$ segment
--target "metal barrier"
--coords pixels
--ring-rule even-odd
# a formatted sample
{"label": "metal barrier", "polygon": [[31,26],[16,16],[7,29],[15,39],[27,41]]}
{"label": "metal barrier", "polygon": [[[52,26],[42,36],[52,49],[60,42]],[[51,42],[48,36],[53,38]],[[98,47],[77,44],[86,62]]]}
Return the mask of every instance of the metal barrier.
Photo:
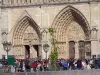
{"label": "metal barrier", "polygon": [[0,69],[0,73],[3,72],[8,72],[9,68],[7,67],[3,67],[1,68]]}

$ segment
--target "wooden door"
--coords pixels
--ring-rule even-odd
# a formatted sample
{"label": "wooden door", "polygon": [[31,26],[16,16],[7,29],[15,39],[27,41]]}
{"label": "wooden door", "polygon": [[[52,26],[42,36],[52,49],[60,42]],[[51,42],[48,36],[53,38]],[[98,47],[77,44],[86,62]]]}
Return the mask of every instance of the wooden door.
{"label": "wooden door", "polygon": [[75,58],[75,42],[74,41],[70,41],[69,44],[69,58]]}
{"label": "wooden door", "polygon": [[79,41],[79,58],[81,59],[85,59],[85,45],[84,41]]}
{"label": "wooden door", "polygon": [[85,44],[85,49],[86,57],[84,58],[88,59],[91,59],[91,41],[86,41]]}

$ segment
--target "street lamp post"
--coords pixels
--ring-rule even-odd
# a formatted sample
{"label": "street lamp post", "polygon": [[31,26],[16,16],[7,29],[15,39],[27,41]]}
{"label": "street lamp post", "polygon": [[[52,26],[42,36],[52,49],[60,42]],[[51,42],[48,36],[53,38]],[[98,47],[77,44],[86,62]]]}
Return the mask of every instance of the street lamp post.
{"label": "street lamp post", "polygon": [[10,50],[12,45],[11,42],[5,41],[2,43],[3,45],[4,50],[7,52],[7,60],[8,58],[8,53]]}
{"label": "street lamp post", "polygon": [[7,37],[8,33],[5,31],[3,31],[2,34],[2,42],[4,50],[7,52],[7,60],[8,58],[8,53],[11,49],[12,44],[10,43],[12,42],[8,42]]}
{"label": "street lamp post", "polygon": [[44,44],[43,47],[44,51],[46,54],[46,60],[47,58],[47,53],[49,50],[49,45],[48,44]]}
{"label": "street lamp post", "polygon": [[47,69],[47,53],[49,50],[49,45],[48,44],[44,44],[43,47],[44,50],[46,54],[46,71]]}

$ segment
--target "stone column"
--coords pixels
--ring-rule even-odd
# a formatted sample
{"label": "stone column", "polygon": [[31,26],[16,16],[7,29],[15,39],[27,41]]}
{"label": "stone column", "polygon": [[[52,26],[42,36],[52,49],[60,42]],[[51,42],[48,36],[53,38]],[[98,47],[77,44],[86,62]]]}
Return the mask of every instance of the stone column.
{"label": "stone column", "polygon": [[22,0],[18,0],[18,4],[22,4]]}
{"label": "stone column", "polygon": [[45,59],[45,53],[43,48],[43,44],[44,44],[42,41],[42,57],[41,55],[42,59]]}
{"label": "stone column", "polygon": [[25,2],[25,0],[22,0],[22,4],[26,3]]}
{"label": "stone column", "polygon": [[14,0],[11,0],[11,4],[13,5],[14,4]]}
{"label": "stone column", "polygon": [[4,2],[4,4],[8,4],[8,0],[4,0],[3,4]]}
{"label": "stone column", "polygon": [[20,0],[18,0],[18,4],[20,4]]}
{"label": "stone column", "polygon": [[42,58],[42,45],[40,45],[42,44],[38,45],[39,54],[39,58]]}
{"label": "stone column", "polygon": [[18,4],[17,0],[14,0],[14,3],[15,5]]}
{"label": "stone column", "polygon": [[23,45],[21,46],[22,52],[21,51],[22,59],[25,59],[25,46]]}
{"label": "stone column", "polygon": [[5,5],[7,0],[2,0],[2,4],[4,4]]}
{"label": "stone column", "polygon": [[99,54],[98,51],[98,42],[97,33],[98,29],[94,26],[93,25],[91,32],[91,55],[95,55]]}
{"label": "stone column", "polygon": [[79,44],[77,40],[75,43],[75,59],[79,59]]}
{"label": "stone column", "polygon": [[27,4],[31,3],[30,2],[30,0],[27,0]]}
{"label": "stone column", "polygon": [[11,5],[12,4],[12,0],[9,0],[9,4]]}

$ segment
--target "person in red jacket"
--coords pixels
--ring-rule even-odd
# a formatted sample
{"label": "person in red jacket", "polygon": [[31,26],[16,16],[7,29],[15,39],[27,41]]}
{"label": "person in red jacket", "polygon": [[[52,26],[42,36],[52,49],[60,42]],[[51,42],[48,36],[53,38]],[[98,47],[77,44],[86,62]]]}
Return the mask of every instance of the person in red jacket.
{"label": "person in red jacket", "polygon": [[33,71],[36,72],[37,64],[37,62],[35,61],[32,63]]}

